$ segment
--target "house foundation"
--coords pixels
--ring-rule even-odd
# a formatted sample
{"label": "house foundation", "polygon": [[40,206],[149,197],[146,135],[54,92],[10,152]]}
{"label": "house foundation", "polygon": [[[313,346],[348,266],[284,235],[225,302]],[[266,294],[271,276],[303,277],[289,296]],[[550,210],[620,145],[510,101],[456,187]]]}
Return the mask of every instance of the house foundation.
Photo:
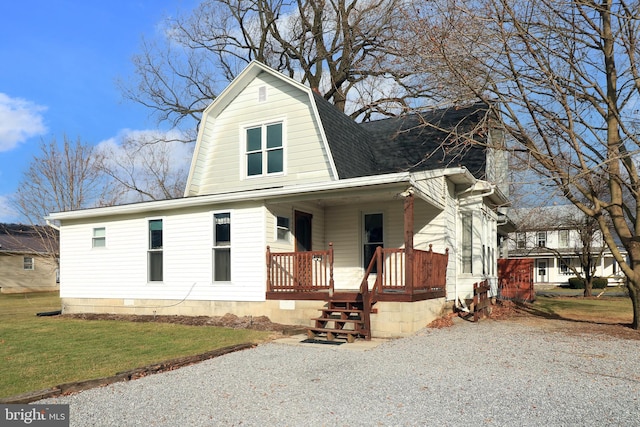
{"label": "house foundation", "polygon": [[[319,311],[326,303],[320,300],[272,300],[252,302],[242,301],[217,301],[189,300],[181,301],[169,300],[102,298],[66,298],[62,297],[62,314],[96,313],[102,314],[143,315],[223,316],[229,312],[239,317],[248,316],[267,316],[272,322],[290,325],[312,326],[311,319],[318,316]],[[432,321],[442,316],[445,304],[445,298],[439,298],[413,302],[379,302],[374,306],[377,312],[371,315],[372,336],[379,338],[390,338],[408,336],[423,328]]]}

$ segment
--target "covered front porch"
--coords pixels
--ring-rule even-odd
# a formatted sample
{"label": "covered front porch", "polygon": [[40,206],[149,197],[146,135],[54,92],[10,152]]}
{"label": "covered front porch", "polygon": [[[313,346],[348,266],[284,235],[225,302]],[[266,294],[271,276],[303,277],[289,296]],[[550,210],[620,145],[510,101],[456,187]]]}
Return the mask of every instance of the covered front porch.
{"label": "covered front porch", "polygon": [[[414,303],[427,300],[444,299],[446,295],[446,275],[449,257],[448,248],[443,253],[433,252],[431,243],[428,250],[414,249],[414,198],[412,193],[404,197],[403,240],[401,247],[387,248],[382,246],[364,247],[364,256],[368,263],[367,268],[361,271],[357,286],[336,280],[335,269],[336,257],[334,243],[329,243],[327,249],[321,250],[274,251],[268,246],[266,252],[266,299],[296,301],[315,300],[328,302],[320,310],[320,316],[312,318],[313,325],[308,328],[309,339],[324,336],[328,340],[343,336],[350,342],[359,336],[369,340],[372,335],[372,314],[378,314],[376,303]],[[341,252],[352,259],[351,253]]]}

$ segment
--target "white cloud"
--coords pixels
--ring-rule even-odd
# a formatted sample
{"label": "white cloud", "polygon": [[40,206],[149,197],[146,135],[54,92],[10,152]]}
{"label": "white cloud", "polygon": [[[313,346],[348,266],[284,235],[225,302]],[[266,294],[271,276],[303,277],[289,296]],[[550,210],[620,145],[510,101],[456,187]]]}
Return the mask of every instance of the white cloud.
{"label": "white cloud", "polygon": [[[121,192],[119,198],[115,203],[125,203],[146,200],[150,198],[160,199],[167,197],[167,191],[173,197],[182,197],[194,147],[194,143],[182,142],[192,140],[184,134],[177,130],[166,131],[148,130],[123,130],[117,136],[100,142],[97,146],[97,150],[106,156],[106,164],[111,174],[118,177],[120,184],[116,184],[117,192]],[[133,187],[143,191],[131,191]]]}
{"label": "white cloud", "polygon": [[12,98],[4,93],[0,93],[0,152],[11,150],[24,141],[31,137],[44,134],[47,130],[41,113],[46,110],[46,107],[38,105],[30,101],[19,98]]}
{"label": "white cloud", "polygon": [[10,223],[17,222],[20,216],[16,210],[14,209],[9,200],[9,196],[4,195],[0,195],[0,223]]}
{"label": "white cloud", "polygon": [[177,130],[164,131],[156,130],[136,130],[126,129],[119,132],[116,136],[103,141],[97,144],[98,151],[108,152],[116,157],[121,156],[129,156],[122,146],[128,141],[134,141],[137,147],[147,145],[152,149],[155,147],[159,150],[167,150],[169,158],[171,159],[171,167],[175,170],[183,168],[189,168],[193,153],[194,144],[182,142],[189,139],[184,134]]}

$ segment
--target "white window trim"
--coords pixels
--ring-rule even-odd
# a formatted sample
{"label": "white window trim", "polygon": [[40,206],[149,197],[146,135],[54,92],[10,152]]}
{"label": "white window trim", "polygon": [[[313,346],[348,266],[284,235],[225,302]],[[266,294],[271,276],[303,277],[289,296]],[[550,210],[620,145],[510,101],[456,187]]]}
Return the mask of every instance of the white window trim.
{"label": "white window trim", "polygon": [[[239,141],[241,141],[241,151],[240,162],[241,180],[263,179],[269,177],[287,176],[287,123],[286,118],[281,117],[262,121],[245,123],[240,125],[240,131]],[[278,124],[279,122],[282,126],[282,140],[283,162],[283,169],[281,172],[271,173],[266,173],[266,156],[263,155],[263,174],[248,176],[247,163],[247,140],[246,136],[247,130],[251,128],[262,127],[266,133],[266,127],[273,124]],[[267,151],[263,149],[262,152],[263,154]]]}
{"label": "white window trim", "polygon": [[[275,241],[291,243],[291,223],[292,221],[290,216],[282,215],[275,215],[275,229],[274,231]],[[285,218],[289,221],[288,227],[282,227],[278,225],[278,218]],[[279,238],[279,230],[286,230],[286,237],[283,239]]]}
{"label": "white window trim", "polygon": [[[146,245],[146,268],[147,284],[160,284],[165,282],[165,258],[164,253],[166,238],[165,232],[166,218],[164,217],[149,217],[145,219]],[[150,259],[149,254],[153,252],[161,252],[163,257],[162,264],[162,281],[150,281]],[[149,229],[150,221],[161,220],[162,222],[162,240],[163,240],[161,249],[151,249],[150,232],[150,227]]]}
{"label": "white window trim", "polygon": [[[97,227],[92,227],[91,248],[97,250],[101,250],[106,249],[107,245],[107,241],[106,237],[107,231],[107,227],[105,226],[95,226]],[[98,229],[103,229],[104,231],[104,236],[100,237],[96,237],[94,232]],[[95,244],[96,240],[98,240],[101,239],[105,242],[103,246],[96,246]]]}
{"label": "white window trim", "polygon": [[[228,285],[232,283],[233,277],[233,249],[234,231],[233,222],[234,214],[233,210],[226,209],[228,210],[222,210],[210,211],[211,229],[210,228],[211,250],[211,266],[210,273],[211,283],[215,285]],[[230,249],[230,281],[215,281],[215,258],[214,254],[216,249]],[[229,220],[231,225],[230,236],[230,241],[229,245],[223,246],[216,246],[215,225],[215,214],[229,214]]]}
{"label": "white window trim", "polygon": [[[474,226],[474,216],[473,211],[462,211],[460,215],[460,273],[465,275],[472,276],[477,268],[474,268],[474,255],[475,251]],[[464,237],[465,233],[464,226],[464,221],[465,217],[468,217],[470,221],[470,241],[468,244],[470,251],[469,271],[465,271],[465,246]]]}
{"label": "white window trim", "polygon": [[[23,270],[27,271],[31,271],[35,270],[35,257],[29,256],[24,256],[23,259]],[[31,261],[31,267],[29,268],[25,268],[26,263],[26,259],[30,259]]]}

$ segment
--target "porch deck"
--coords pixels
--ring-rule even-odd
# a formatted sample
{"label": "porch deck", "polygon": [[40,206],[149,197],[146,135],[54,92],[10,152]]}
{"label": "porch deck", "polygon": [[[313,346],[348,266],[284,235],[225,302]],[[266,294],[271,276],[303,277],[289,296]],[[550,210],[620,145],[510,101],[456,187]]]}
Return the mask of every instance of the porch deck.
{"label": "porch deck", "polygon": [[333,274],[333,247],[331,243],[327,251],[289,252],[273,253],[267,246],[267,287],[266,298],[273,300],[319,300],[362,301],[372,305],[377,301],[411,302],[444,297],[446,285],[446,271],[448,260],[448,250],[443,253],[433,252],[431,248],[427,251],[412,249],[384,248],[378,247],[361,281],[359,289],[346,289],[335,284]]}

